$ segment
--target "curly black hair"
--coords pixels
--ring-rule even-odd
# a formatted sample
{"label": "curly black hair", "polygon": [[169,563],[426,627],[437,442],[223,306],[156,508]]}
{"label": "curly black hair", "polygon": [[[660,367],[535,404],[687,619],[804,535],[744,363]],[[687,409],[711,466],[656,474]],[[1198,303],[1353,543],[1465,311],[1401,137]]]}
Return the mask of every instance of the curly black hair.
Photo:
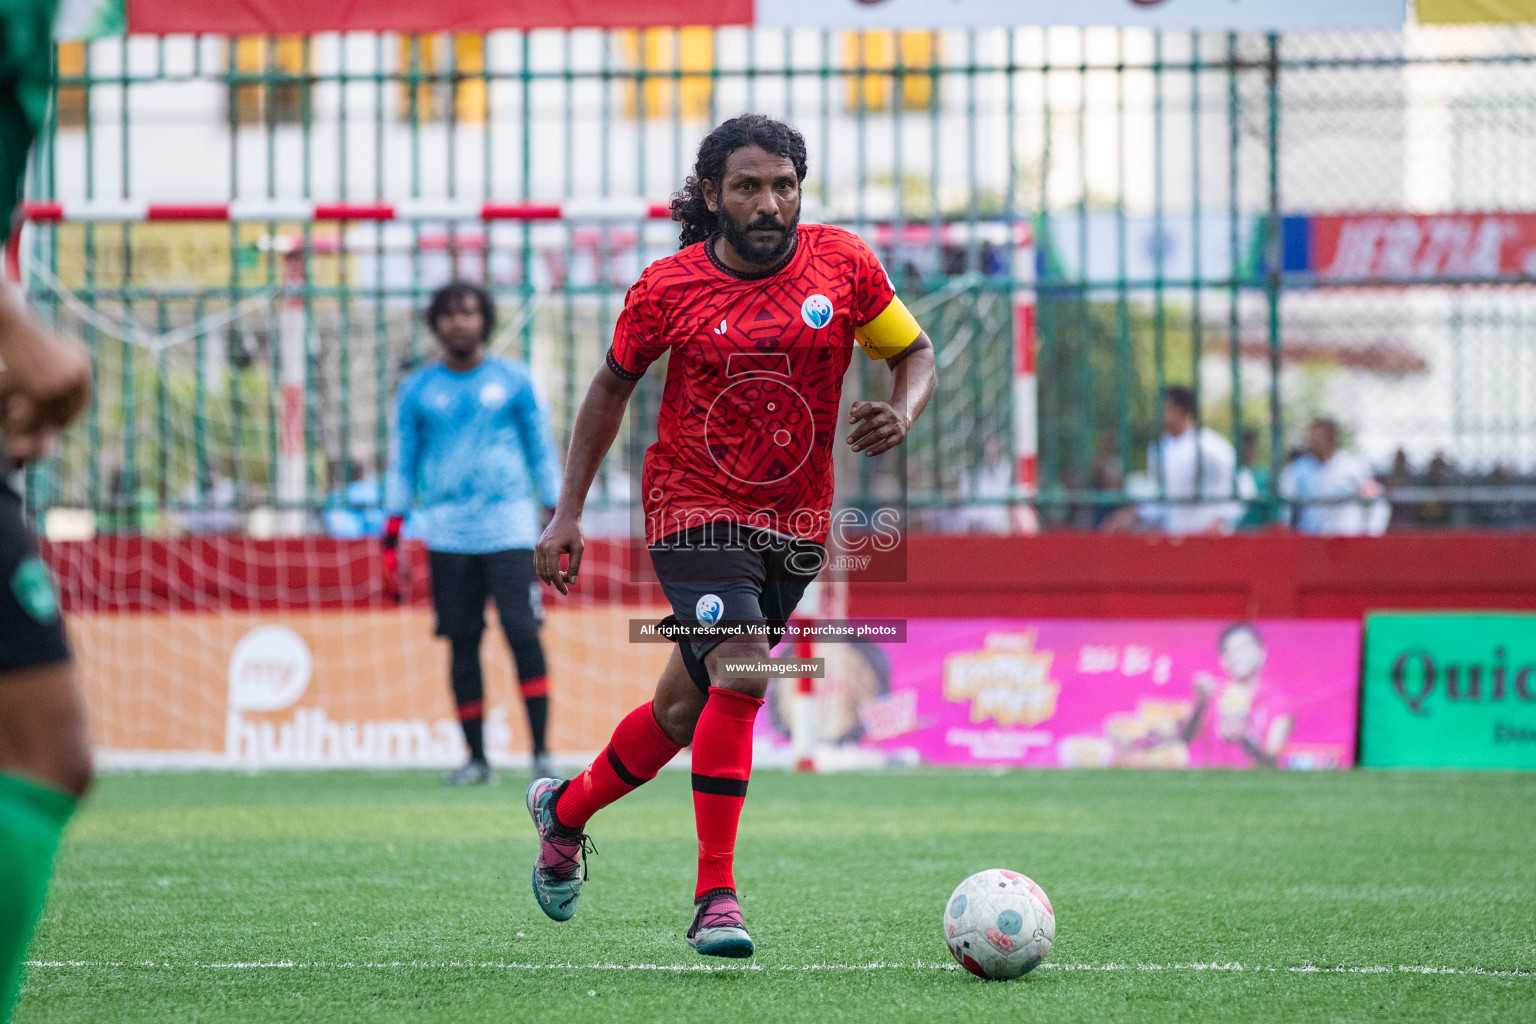
{"label": "curly black hair", "polygon": [[682,189],[670,198],[671,218],[681,224],[680,248],[708,239],[718,231],[718,215],[708,209],[701,184],[706,181],[721,182],[730,153],[747,146],[756,146],[771,154],[789,159],[793,164],[798,180],[803,182],[808,171],[806,146],[803,136],[787,123],[759,114],[747,113],[723,122],[701,141],[692,174],[687,177]]}
{"label": "curly black hair", "polygon": [[471,298],[477,303],[483,319],[482,341],[489,339],[496,325],[496,311],[493,299],[486,289],[477,284],[460,279],[451,281],[434,291],[424,316],[428,328],[435,330],[436,320],[453,310],[463,298]]}

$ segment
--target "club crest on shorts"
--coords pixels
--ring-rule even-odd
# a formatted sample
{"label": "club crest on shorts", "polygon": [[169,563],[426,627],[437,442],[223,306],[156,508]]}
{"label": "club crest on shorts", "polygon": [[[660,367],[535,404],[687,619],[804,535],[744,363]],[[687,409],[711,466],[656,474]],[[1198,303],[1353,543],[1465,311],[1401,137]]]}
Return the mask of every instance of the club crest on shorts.
{"label": "club crest on shorts", "polygon": [[50,625],[58,619],[59,607],[49,571],[39,557],[31,556],[21,561],[12,575],[11,584],[13,595],[24,610],[41,625]]}
{"label": "club crest on shorts", "polygon": [[705,594],[698,599],[695,609],[696,619],[703,625],[710,626],[719,621],[724,611],[724,602],[719,596],[712,594]]}
{"label": "club crest on shorts", "polygon": [[834,310],[831,301],[824,295],[818,293],[808,296],[802,303],[802,318],[807,325],[815,329],[820,329],[826,326],[831,320]]}

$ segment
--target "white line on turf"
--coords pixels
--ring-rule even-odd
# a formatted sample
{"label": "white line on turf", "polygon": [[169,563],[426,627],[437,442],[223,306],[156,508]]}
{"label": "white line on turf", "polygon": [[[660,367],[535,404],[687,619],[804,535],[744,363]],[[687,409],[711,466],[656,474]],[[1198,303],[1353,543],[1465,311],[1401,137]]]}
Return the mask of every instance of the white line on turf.
{"label": "white line on turf", "polygon": [[[31,968],[121,968],[125,967],[184,968],[224,970],[300,969],[319,970],[342,969],[489,969],[531,971],[583,971],[716,972],[724,971],[841,972],[896,970],[958,970],[957,964],[945,962],[873,962],[864,964],[746,965],[707,964],[527,963],[496,961],[298,961],[285,960],[212,962],[192,961],[124,961],[40,960],[26,962]],[[1289,966],[1248,965],[1230,962],[1153,964],[1149,963],[1122,963],[1092,964],[1048,962],[1039,966],[1043,970],[1107,972],[1114,971],[1152,972],[1156,971],[1277,972],[1308,974],[1390,974],[1395,973],[1497,977],[1536,977],[1536,970],[1414,965],[1344,966],[1295,965]]]}

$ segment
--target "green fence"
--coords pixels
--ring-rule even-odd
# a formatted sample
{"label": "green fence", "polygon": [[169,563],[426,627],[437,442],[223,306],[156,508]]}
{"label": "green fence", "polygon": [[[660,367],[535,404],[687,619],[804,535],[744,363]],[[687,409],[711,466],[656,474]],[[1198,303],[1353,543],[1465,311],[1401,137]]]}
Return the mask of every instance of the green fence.
{"label": "green fence", "polygon": [[[1195,387],[1204,423],[1235,442],[1266,495],[1311,416],[1332,415],[1393,490],[1395,525],[1525,525],[1536,490],[1525,481],[1536,467],[1536,309],[1523,272],[1488,282],[1451,269],[1342,287],[1282,268],[1283,214],[1520,211],[1536,208],[1536,49],[1519,31],[1484,29],[1283,36],[1105,30],[854,33],[693,28],[639,32],[545,31],[419,37],[133,38],[60,46],[56,125],[36,154],[30,193],[88,211],[84,221],[33,226],[22,236],[27,286],[42,314],[85,339],[96,361],[97,396],[60,456],[30,472],[32,507],[87,509],[101,529],[224,529],[268,512],[313,529],[326,506],[363,502],[382,465],[392,393],[401,375],[432,354],[419,312],[430,289],[455,274],[488,281],[503,311],[495,349],[531,362],[562,440],[638,269],[676,247],[672,228],[640,217],[497,223],[425,218],[385,224],[287,219],[233,223],[112,222],[112,203],[461,200],[516,202],[664,201],[686,175],[697,140],[719,119],[749,108],[791,119],[808,137],[807,218],[846,224],[869,237],[937,345],[941,388],[902,456],[849,464],[840,478],[847,500],[903,498],[927,528],[993,528],[974,506],[1029,503],[1046,526],[1092,528],[1128,496],[1158,493],[1146,459],[1167,384]],[[1013,355],[1015,302],[1031,304],[1037,330],[1036,453],[1021,451]],[[598,502],[627,502],[633,458],[621,445],[601,478]],[[883,394],[884,367],[858,364],[849,391]],[[1037,490],[1012,485],[1014,459],[1038,454]],[[283,455],[302,440],[299,477]]]}

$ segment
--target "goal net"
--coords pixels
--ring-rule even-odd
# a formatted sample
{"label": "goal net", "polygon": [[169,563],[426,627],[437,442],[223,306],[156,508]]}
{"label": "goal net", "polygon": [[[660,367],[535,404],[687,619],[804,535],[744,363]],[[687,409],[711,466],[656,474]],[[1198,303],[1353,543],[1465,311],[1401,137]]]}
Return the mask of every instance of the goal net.
{"label": "goal net", "polygon": [[[414,542],[404,544],[405,586],[398,604],[383,589],[376,540],[394,392],[403,376],[433,354],[420,313],[431,287],[455,275],[489,282],[502,313],[490,350],[531,365],[562,449],[582,393],[602,356],[628,280],[637,272],[644,224],[595,229],[379,225],[72,223],[26,232],[22,277],[38,314],[89,345],[97,385],[89,411],[52,459],[27,471],[28,503],[60,583],[104,764],[351,765],[449,764],[465,756],[449,692],[447,645],[434,637],[424,551]],[[594,488],[586,520],[589,544],[579,587],[569,598],[548,600],[544,638],[552,689],[551,748],[571,759],[600,749],[616,719],[647,697],[670,646],[629,642],[629,620],[659,618],[662,598],[629,541],[633,444],[618,444]],[[494,761],[525,760],[529,746],[509,651],[492,615],[481,652],[487,683],[487,745]],[[534,261],[530,287],[508,262],[507,252]],[[633,416],[655,418],[654,395],[644,390]]]}
{"label": "goal net", "polygon": [[[487,283],[500,308],[490,352],[528,363],[563,452],[581,399],[604,354],[628,286],[648,262],[676,249],[675,229],[654,210],[624,219],[478,220],[259,220],[227,213],[223,222],[66,222],[30,228],[22,246],[23,279],[38,313],[89,346],[97,384],[90,409],[54,458],[28,472],[28,503],[60,579],[104,764],[320,765],[449,764],[464,755],[450,694],[446,645],[434,637],[425,551],[407,542],[402,600],[384,592],[377,541],[394,395],[402,378],[435,354],[421,311],[434,287],[456,276]],[[658,413],[663,365],[636,389],[626,427],[595,482],[583,521],[588,545],[577,592],[546,600],[545,646],[552,689],[551,750],[572,762],[601,749],[615,720],[648,696],[671,648],[630,632],[668,612],[640,545],[637,474]],[[876,466],[837,447],[840,505],[898,505],[906,528],[1019,532],[1004,498],[967,510],[978,494],[975,438],[1005,434],[1021,379],[1010,355],[1017,299],[995,280],[972,273],[914,301],[914,309],[940,336],[944,373],[976,383],[939,398],[902,448]],[[782,654],[826,657],[826,679],[776,683],[772,733],[758,745],[763,761],[801,762],[850,732],[837,715],[805,716],[793,709],[840,695],[857,660],[835,644],[786,645]],[[501,628],[489,617],[481,656],[487,681],[487,744],[493,760],[522,761],[529,743]],[[834,546],[828,568],[803,602],[802,616],[837,619],[849,615],[849,572]],[[843,402],[890,393],[886,366],[853,359]],[[873,239],[895,267],[933,240],[903,247]],[[1004,464],[1001,495],[1013,494],[1014,471]]]}

